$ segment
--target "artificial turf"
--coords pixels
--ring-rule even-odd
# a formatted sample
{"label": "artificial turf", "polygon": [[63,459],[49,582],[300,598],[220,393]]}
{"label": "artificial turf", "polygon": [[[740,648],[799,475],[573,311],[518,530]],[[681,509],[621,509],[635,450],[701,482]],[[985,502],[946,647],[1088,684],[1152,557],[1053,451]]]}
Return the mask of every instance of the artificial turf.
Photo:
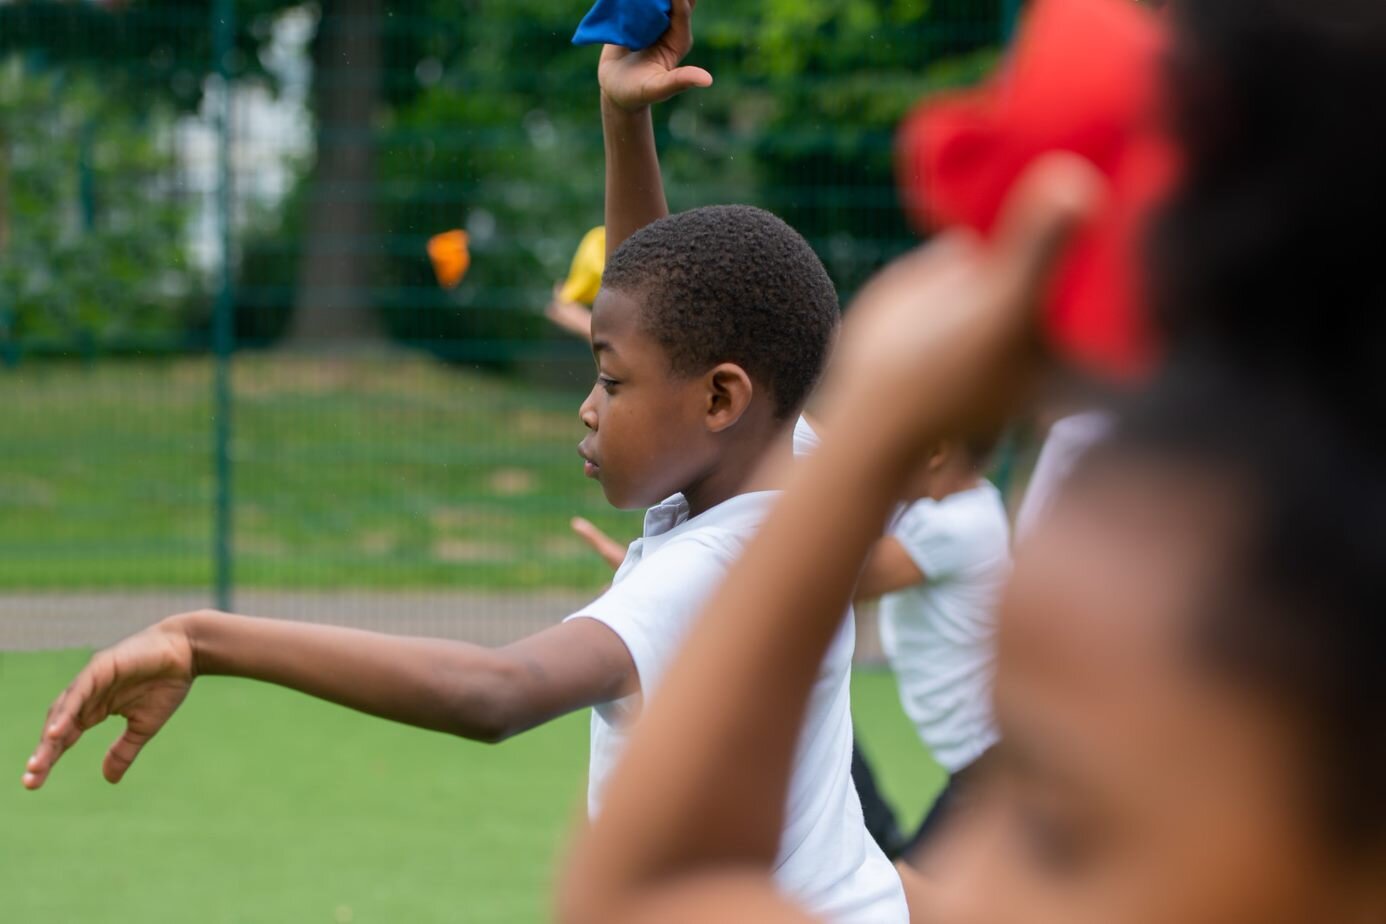
{"label": "artificial turf", "polygon": [[[564,388],[539,387],[514,376],[481,373],[411,354],[337,358],[274,353],[236,357],[230,389],[230,543],[239,588],[456,588],[495,591],[567,588],[594,590],[610,579],[610,570],[568,530],[569,518],[581,514],[626,540],[639,532],[640,514],[612,510],[597,485],[584,479],[576,445],[585,432],[577,414],[588,383],[577,378]],[[0,467],[0,590],[205,589],[213,580],[215,499],[213,367],[206,357],[162,359],[117,358],[86,363],[33,361],[0,371],[0,430],[9,434]]]}
{"label": "artificial turf", "polygon": [[[389,724],[255,683],[206,678],[118,787],[99,777],[100,756],[118,728],[102,726],[67,755],[44,791],[29,794],[18,783],[48,703],[86,659],[83,652],[0,653],[0,782],[0,829],[0,921],[121,922],[526,922],[546,920],[552,870],[567,830],[580,809],[587,744],[587,715],[575,715],[493,747]],[[939,782],[939,775],[898,706],[891,674],[859,671],[853,690],[858,736],[876,765],[881,784],[908,824],[915,823]]]}

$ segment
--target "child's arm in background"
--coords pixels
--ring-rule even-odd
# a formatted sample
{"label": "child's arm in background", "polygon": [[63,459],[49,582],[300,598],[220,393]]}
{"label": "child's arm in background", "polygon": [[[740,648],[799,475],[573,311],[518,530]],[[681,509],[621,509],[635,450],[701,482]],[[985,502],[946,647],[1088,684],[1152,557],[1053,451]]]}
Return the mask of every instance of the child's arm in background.
{"label": "child's arm in background", "polygon": [[[1004,419],[1035,373],[1034,304],[1068,230],[1092,207],[1096,193],[1093,171],[1070,156],[1047,158],[1031,170],[1012,196],[993,246],[958,237],[905,257],[877,277],[857,299],[831,370],[824,447],[794,472],[789,488],[709,605],[650,703],[607,790],[607,803],[570,856],[560,904],[566,922],[657,921],[680,900],[706,902],[728,921],[758,921],[757,911],[790,921],[795,913],[772,895],[771,875],[798,733],[812,687],[865,559],[919,459],[933,441]],[[746,910],[724,897],[736,891]],[[767,903],[753,912],[751,899]]]}
{"label": "child's arm in background", "polygon": [[30,790],[40,788],[57,760],[89,729],[115,714],[127,718],[127,730],[110,749],[102,767],[107,780],[118,783],[145,743],[171,718],[199,675],[226,675],[270,682],[383,718],[480,741],[495,742],[582,707],[617,698],[639,688],[629,651],[613,632],[590,618],[560,624],[498,650],[451,640],[402,637],[351,629],[201,611],[172,617],[97,654],[50,708],[39,746],[28,762],[23,782]]}
{"label": "child's arm in background", "polygon": [[636,52],[610,44],[603,49],[598,70],[606,161],[605,223],[607,255],[612,253],[635,231],[668,214],[653,131],[650,107],[690,88],[711,86],[712,76],[702,68],[678,66],[692,46],[691,20],[692,0],[672,0],[670,27],[653,46]]}
{"label": "child's arm in background", "polygon": [[887,534],[876,542],[867,558],[860,575],[854,597],[857,601],[874,599],[886,594],[924,583],[928,579],[898,540]]}

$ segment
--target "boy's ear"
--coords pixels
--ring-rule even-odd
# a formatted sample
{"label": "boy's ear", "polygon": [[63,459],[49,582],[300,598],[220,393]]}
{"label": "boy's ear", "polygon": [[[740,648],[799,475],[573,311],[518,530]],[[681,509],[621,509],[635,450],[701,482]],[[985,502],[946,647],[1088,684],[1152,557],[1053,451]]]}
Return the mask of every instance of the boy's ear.
{"label": "boy's ear", "polygon": [[707,426],[711,432],[720,432],[734,425],[749,407],[754,395],[754,385],[743,368],[733,363],[722,363],[710,370],[705,377],[707,400]]}

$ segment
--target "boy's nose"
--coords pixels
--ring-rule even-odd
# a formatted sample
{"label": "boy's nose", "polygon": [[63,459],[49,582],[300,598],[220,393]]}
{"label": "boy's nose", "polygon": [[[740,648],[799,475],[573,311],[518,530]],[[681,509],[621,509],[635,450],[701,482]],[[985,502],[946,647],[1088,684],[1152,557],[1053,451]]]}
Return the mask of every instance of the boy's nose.
{"label": "boy's nose", "polygon": [[579,416],[582,422],[589,430],[596,431],[597,427],[596,394],[599,387],[595,385],[580,407],[579,412]]}

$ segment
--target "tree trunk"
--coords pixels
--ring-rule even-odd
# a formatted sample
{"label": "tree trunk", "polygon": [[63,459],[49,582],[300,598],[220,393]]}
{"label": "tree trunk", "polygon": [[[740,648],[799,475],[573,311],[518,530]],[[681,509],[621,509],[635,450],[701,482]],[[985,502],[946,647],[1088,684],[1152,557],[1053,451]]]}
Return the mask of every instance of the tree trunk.
{"label": "tree trunk", "polygon": [[296,303],[288,340],[295,346],[379,339],[382,330],[369,289],[377,280],[373,186],[375,162],[374,119],[383,98],[382,0],[324,0],[314,51],[313,94],[316,117],[316,159],[308,199],[308,212],[297,276]]}

